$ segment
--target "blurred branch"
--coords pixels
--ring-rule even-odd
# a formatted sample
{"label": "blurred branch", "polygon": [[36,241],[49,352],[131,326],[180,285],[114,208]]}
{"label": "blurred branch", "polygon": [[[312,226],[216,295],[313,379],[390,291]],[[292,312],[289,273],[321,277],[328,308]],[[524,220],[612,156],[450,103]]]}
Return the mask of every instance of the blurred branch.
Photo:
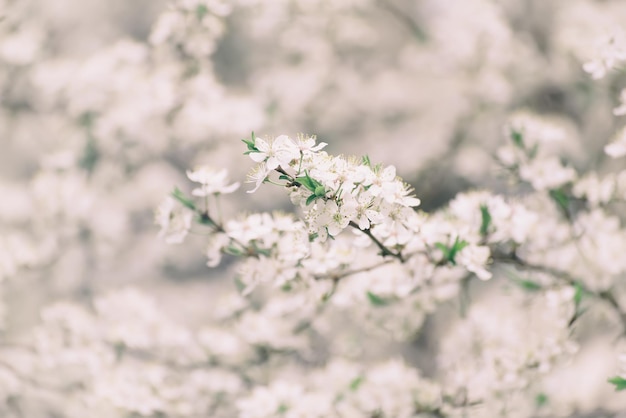
{"label": "blurred branch", "polygon": [[410,17],[402,10],[390,0],[377,0],[377,3],[384,9],[392,15],[410,31],[420,42],[424,42],[427,40],[427,36],[423,29]]}
{"label": "blurred branch", "polygon": [[626,333],[626,313],[621,307],[611,290],[595,291],[590,289],[579,279],[571,275],[570,273],[547,266],[530,263],[522,259],[515,252],[508,254],[503,254],[493,253],[493,260],[499,262],[511,264],[524,269],[548,274],[572,286],[578,286],[583,292],[607,303],[618,315],[623,327],[623,332]]}
{"label": "blurred branch", "polygon": [[367,235],[381,251],[381,256],[391,256],[397,258],[400,262],[404,263],[406,261],[400,252],[395,252],[389,249],[374,236],[369,228],[363,230],[354,222],[350,220],[349,225],[355,229],[360,231]]}

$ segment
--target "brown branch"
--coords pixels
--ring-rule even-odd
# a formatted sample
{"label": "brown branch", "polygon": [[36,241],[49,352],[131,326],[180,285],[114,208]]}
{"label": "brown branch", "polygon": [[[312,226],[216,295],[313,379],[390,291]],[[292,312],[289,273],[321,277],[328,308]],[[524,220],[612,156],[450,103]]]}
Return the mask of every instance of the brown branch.
{"label": "brown branch", "polygon": [[560,270],[547,266],[530,263],[522,259],[515,252],[508,254],[503,254],[493,253],[492,257],[494,261],[510,264],[520,267],[520,268],[548,274],[572,286],[577,286],[585,293],[605,302],[618,314],[626,334],[626,312],[622,309],[614,295],[610,290],[606,290],[597,292],[590,289],[584,284],[582,280],[565,271]]}
{"label": "brown branch", "polygon": [[354,221],[350,221],[348,225],[362,232],[368,236],[381,251],[381,256],[391,256],[398,259],[402,263],[406,262],[401,253],[392,251],[383,244],[374,236],[369,228],[364,230],[359,227]]}

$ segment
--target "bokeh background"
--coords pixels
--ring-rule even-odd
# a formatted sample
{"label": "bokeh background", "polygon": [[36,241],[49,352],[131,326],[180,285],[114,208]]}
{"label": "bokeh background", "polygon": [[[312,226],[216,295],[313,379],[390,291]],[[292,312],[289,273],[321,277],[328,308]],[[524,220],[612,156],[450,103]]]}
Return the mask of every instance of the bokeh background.
{"label": "bokeh background", "polygon": [[[626,23],[626,2],[619,0],[183,0],[170,3],[159,0],[0,0],[0,277],[3,338],[8,341],[27,335],[40,321],[41,308],[61,300],[88,303],[98,294],[131,285],[151,294],[167,314],[192,326],[202,324],[219,295],[232,287],[233,262],[212,270],[207,267],[203,237],[190,235],[184,245],[170,246],[158,239],[152,211],[174,187],[191,190],[184,171],[200,164],[229,168],[232,181],[243,181],[252,164],[243,154],[242,137],[305,133],[317,135],[332,154],[369,155],[372,161],[395,165],[399,174],[413,186],[426,212],[442,207],[459,192],[477,188],[515,194],[492,159],[503,140],[503,127],[513,111],[540,114],[568,133],[557,151],[579,170],[611,171],[620,163],[606,160],[602,149],[621,124],[612,113],[626,79],[619,71],[597,82],[582,70],[582,64],[594,56],[597,39]],[[598,333],[572,379],[571,394],[583,415],[624,404],[604,382],[614,364],[609,343],[606,335]],[[362,358],[397,351],[429,373],[438,333],[449,325],[446,313],[427,319],[423,333],[410,342],[400,345],[384,340]],[[262,193],[246,194],[246,185],[222,200],[224,214],[278,209],[293,211],[291,203],[278,188],[265,188]]]}

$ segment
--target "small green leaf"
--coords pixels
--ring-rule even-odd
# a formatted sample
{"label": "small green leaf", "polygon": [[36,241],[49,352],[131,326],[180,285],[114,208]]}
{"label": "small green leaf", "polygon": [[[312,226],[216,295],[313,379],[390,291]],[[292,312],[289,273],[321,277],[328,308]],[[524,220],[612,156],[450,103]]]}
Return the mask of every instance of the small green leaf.
{"label": "small green leaf", "polygon": [[530,280],[525,280],[521,279],[523,280],[516,280],[517,284],[521,286],[524,290],[531,291],[538,291],[542,289],[542,286],[539,284]]}
{"label": "small green leaf", "polygon": [[195,211],[196,209],[195,203],[191,200],[186,197],[184,193],[177,188],[175,188],[171,195],[183,205],[188,208]]}
{"label": "small green leaf", "polygon": [[562,211],[567,215],[569,212],[569,206],[570,202],[569,198],[565,192],[561,189],[554,189],[549,191],[550,196],[555,202]]}
{"label": "small green leaf", "polygon": [[242,281],[240,276],[235,276],[234,281],[235,286],[238,292],[240,293],[244,292],[247,286],[246,285],[243,281]]}
{"label": "small green leaf", "polygon": [[301,184],[314,193],[317,186],[312,180],[312,178],[307,174],[309,173],[305,173],[305,176],[296,177],[296,180]]}
{"label": "small green leaf", "polygon": [[315,196],[320,197],[321,197],[325,196],[326,192],[326,190],[324,186],[322,185],[318,186],[317,186],[314,191]]}
{"label": "small green leaf", "polygon": [[518,148],[523,149],[525,148],[523,138],[523,134],[517,130],[513,129],[511,132],[511,138],[513,142]]}
{"label": "small green leaf", "polygon": [[83,151],[83,154],[79,161],[79,166],[90,172],[94,169],[101,157],[100,151],[99,150],[94,139],[90,137],[87,142]]}
{"label": "small green leaf", "polygon": [[544,393],[540,393],[536,395],[535,399],[535,403],[537,407],[541,407],[547,404],[549,399],[548,400],[548,396]]}
{"label": "small green leaf", "polygon": [[434,243],[435,247],[442,251],[444,256],[444,259],[451,264],[456,265],[456,256],[458,252],[459,252],[469,244],[466,240],[459,240],[459,237],[457,236],[454,243],[449,247],[444,244],[440,242]]}
{"label": "small green leaf", "polygon": [[486,236],[487,234],[492,221],[492,217],[491,216],[489,210],[487,206],[483,204],[483,205],[480,206],[481,214],[481,219],[480,233],[482,236]]}
{"label": "small green leaf", "polygon": [[574,286],[575,290],[574,299],[575,306],[578,307],[580,304],[582,300],[584,294],[584,290],[581,284],[577,282]]}
{"label": "small green leaf", "polygon": [[355,391],[358,389],[365,380],[364,376],[359,376],[357,377],[351,381],[349,386],[350,390]]}
{"label": "small green leaf", "polygon": [[202,4],[201,4],[196,7],[196,15],[198,19],[198,20],[202,20],[203,18],[208,12],[209,11],[206,5]]}
{"label": "small green leaf", "polygon": [[456,265],[456,254],[459,252],[469,244],[468,242],[463,240],[459,242],[459,238],[457,236],[453,245],[449,250],[448,259],[448,261],[454,265]]}
{"label": "small green leaf", "polygon": [[228,245],[230,246],[224,247],[223,251],[227,254],[235,256],[240,256],[244,255],[244,252],[240,249],[232,245]]}
{"label": "small green leaf", "polygon": [[276,412],[276,414],[283,414],[289,410],[288,406],[284,404],[280,404]]}
{"label": "small green leaf", "polygon": [[540,291],[543,287],[542,285],[534,281],[527,279],[525,279],[517,275],[512,271],[507,270],[506,274],[514,283],[518,285],[525,290],[533,292],[536,291]]}
{"label": "small green leaf", "polygon": [[388,305],[389,302],[383,298],[369,291],[368,290],[367,295],[368,299],[371,304],[375,306],[384,306]]}
{"label": "small green leaf", "polygon": [[254,250],[256,253],[267,257],[271,256],[271,249],[263,248],[258,247],[255,242],[252,242],[252,246]]}
{"label": "small green leaf", "polygon": [[617,376],[608,380],[608,382],[614,385],[616,391],[621,391],[626,389],[626,379],[625,379],[621,377]]}
{"label": "small green leaf", "polygon": [[436,248],[437,248],[443,252],[444,254],[444,258],[448,259],[449,250],[447,246],[444,244],[440,242],[438,242],[434,244]]}
{"label": "small green leaf", "polygon": [[215,224],[208,214],[206,213],[201,213],[197,218],[197,222],[203,225],[215,226]]}
{"label": "small green leaf", "polygon": [[246,144],[248,151],[245,152],[244,155],[247,155],[254,152],[260,152],[260,149],[259,151],[257,147],[256,149],[255,142],[256,138],[254,132],[252,132],[251,137],[251,139],[242,139],[242,141]]}
{"label": "small green leaf", "polygon": [[317,233],[311,233],[313,234],[309,234],[308,239],[309,237],[309,242],[313,242],[314,240],[318,238],[319,234]]}
{"label": "small green leaf", "polygon": [[305,203],[307,207],[309,205],[317,199],[320,197],[318,196],[317,196],[314,194],[308,197]]}
{"label": "small green leaf", "polygon": [[367,166],[370,167],[372,166],[371,161],[368,155],[364,155],[362,158],[362,163]]}

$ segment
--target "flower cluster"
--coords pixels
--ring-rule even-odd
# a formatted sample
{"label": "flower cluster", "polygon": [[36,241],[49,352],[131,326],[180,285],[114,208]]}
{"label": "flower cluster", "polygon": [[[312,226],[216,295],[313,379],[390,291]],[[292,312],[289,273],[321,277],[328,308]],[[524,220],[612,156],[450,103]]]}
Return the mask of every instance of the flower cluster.
{"label": "flower cluster", "polygon": [[[166,2],[0,1],[0,130],[2,149],[0,161],[0,417],[297,417],[440,418],[612,416],[626,410],[623,337],[626,326],[626,233],[624,211],[626,199],[626,133],[618,117],[626,113],[621,74],[626,55],[624,2],[587,0],[514,2],[489,0],[351,1],[313,0],[172,0]],[[247,192],[240,190],[246,170],[252,165]],[[317,132],[326,142],[292,132]]]}

